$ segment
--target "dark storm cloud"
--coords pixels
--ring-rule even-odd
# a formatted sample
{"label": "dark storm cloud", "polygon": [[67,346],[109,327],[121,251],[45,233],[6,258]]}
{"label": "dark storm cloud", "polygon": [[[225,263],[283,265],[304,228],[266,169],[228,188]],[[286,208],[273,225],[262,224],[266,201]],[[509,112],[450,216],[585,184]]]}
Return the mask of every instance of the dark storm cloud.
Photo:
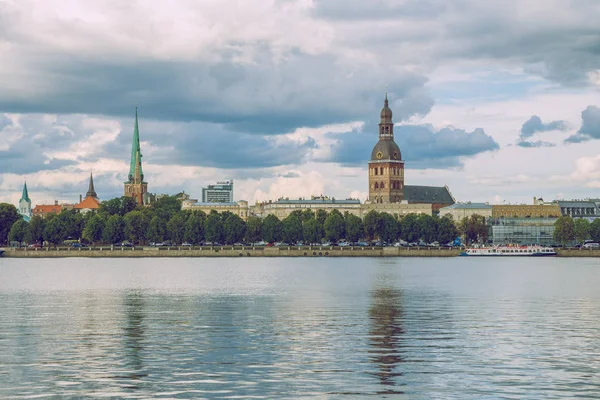
{"label": "dark storm cloud", "polygon": [[578,132],[565,140],[566,143],[578,143],[590,140],[600,139],[600,108],[590,104],[582,113],[582,125]]}
{"label": "dark storm cloud", "polygon": [[[403,125],[394,127],[395,139],[400,148],[407,167],[414,169],[458,167],[462,165],[461,158],[472,156],[485,152],[499,149],[498,143],[482,129],[475,129],[472,133],[450,127],[435,131],[430,125]],[[377,134],[354,131],[339,135],[330,134],[339,140],[338,144],[333,147],[331,161],[349,165],[364,164],[370,157],[370,150],[375,144],[377,140]]]}
{"label": "dark storm cloud", "polygon": [[548,131],[559,130],[563,131],[567,129],[565,121],[560,120],[554,121],[544,124],[539,116],[534,115],[522,125],[520,137],[522,139],[528,138],[539,132],[544,132]]}

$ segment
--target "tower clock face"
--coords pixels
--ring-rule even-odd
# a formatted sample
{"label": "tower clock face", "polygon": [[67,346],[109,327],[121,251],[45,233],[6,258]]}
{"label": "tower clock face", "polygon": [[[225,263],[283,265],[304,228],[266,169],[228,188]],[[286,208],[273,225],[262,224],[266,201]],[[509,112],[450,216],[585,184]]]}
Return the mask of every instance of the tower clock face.
{"label": "tower clock face", "polygon": [[383,153],[380,151],[376,153],[376,155],[377,159],[381,159],[383,157]]}

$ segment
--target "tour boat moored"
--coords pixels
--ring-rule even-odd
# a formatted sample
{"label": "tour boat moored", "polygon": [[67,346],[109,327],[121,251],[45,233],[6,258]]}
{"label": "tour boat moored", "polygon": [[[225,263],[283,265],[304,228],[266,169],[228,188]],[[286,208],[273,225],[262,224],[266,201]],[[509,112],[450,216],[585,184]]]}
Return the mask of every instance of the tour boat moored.
{"label": "tour boat moored", "polygon": [[473,248],[468,248],[459,255],[464,256],[555,256],[557,253],[553,248],[539,245],[526,246],[516,245],[502,245],[500,246]]}

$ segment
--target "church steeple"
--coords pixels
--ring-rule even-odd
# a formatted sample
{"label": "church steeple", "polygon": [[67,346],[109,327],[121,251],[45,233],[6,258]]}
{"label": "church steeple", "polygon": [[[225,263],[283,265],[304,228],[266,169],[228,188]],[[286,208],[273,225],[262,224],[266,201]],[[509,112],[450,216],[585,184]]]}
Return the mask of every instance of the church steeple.
{"label": "church steeple", "polygon": [[385,95],[384,106],[382,109],[380,114],[379,135],[379,139],[393,139],[393,130],[392,111],[389,107],[387,91]]}
{"label": "church steeple", "polygon": [[92,197],[97,198],[97,193],[96,193],[94,188],[93,177],[92,173],[90,173],[89,185],[88,190],[86,194],[86,198],[88,197]]}
{"label": "church steeple", "polygon": [[21,201],[26,200],[24,201],[30,202],[32,202],[31,201],[28,195],[28,191],[26,183],[26,180],[24,183],[23,189],[22,196],[20,200]]}
{"label": "church steeple", "polygon": [[[138,116],[137,108],[136,106],[135,118],[134,133],[133,137],[130,164],[130,169],[128,177],[129,181],[133,182],[138,162],[139,164],[139,171],[141,179],[140,184],[143,180],[144,176],[143,174],[141,160],[142,157],[140,145],[139,135]],[[139,161],[137,160],[139,156]]]}

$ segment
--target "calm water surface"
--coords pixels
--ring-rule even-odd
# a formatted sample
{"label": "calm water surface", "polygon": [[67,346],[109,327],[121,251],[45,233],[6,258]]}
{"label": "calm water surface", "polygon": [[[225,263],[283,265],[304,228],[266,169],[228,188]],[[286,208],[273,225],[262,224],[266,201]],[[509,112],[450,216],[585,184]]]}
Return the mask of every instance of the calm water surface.
{"label": "calm water surface", "polygon": [[72,259],[24,260],[0,258],[0,399],[53,398],[194,398],[316,398],[481,399],[600,398],[600,260],[590,259],[203,259]]}

